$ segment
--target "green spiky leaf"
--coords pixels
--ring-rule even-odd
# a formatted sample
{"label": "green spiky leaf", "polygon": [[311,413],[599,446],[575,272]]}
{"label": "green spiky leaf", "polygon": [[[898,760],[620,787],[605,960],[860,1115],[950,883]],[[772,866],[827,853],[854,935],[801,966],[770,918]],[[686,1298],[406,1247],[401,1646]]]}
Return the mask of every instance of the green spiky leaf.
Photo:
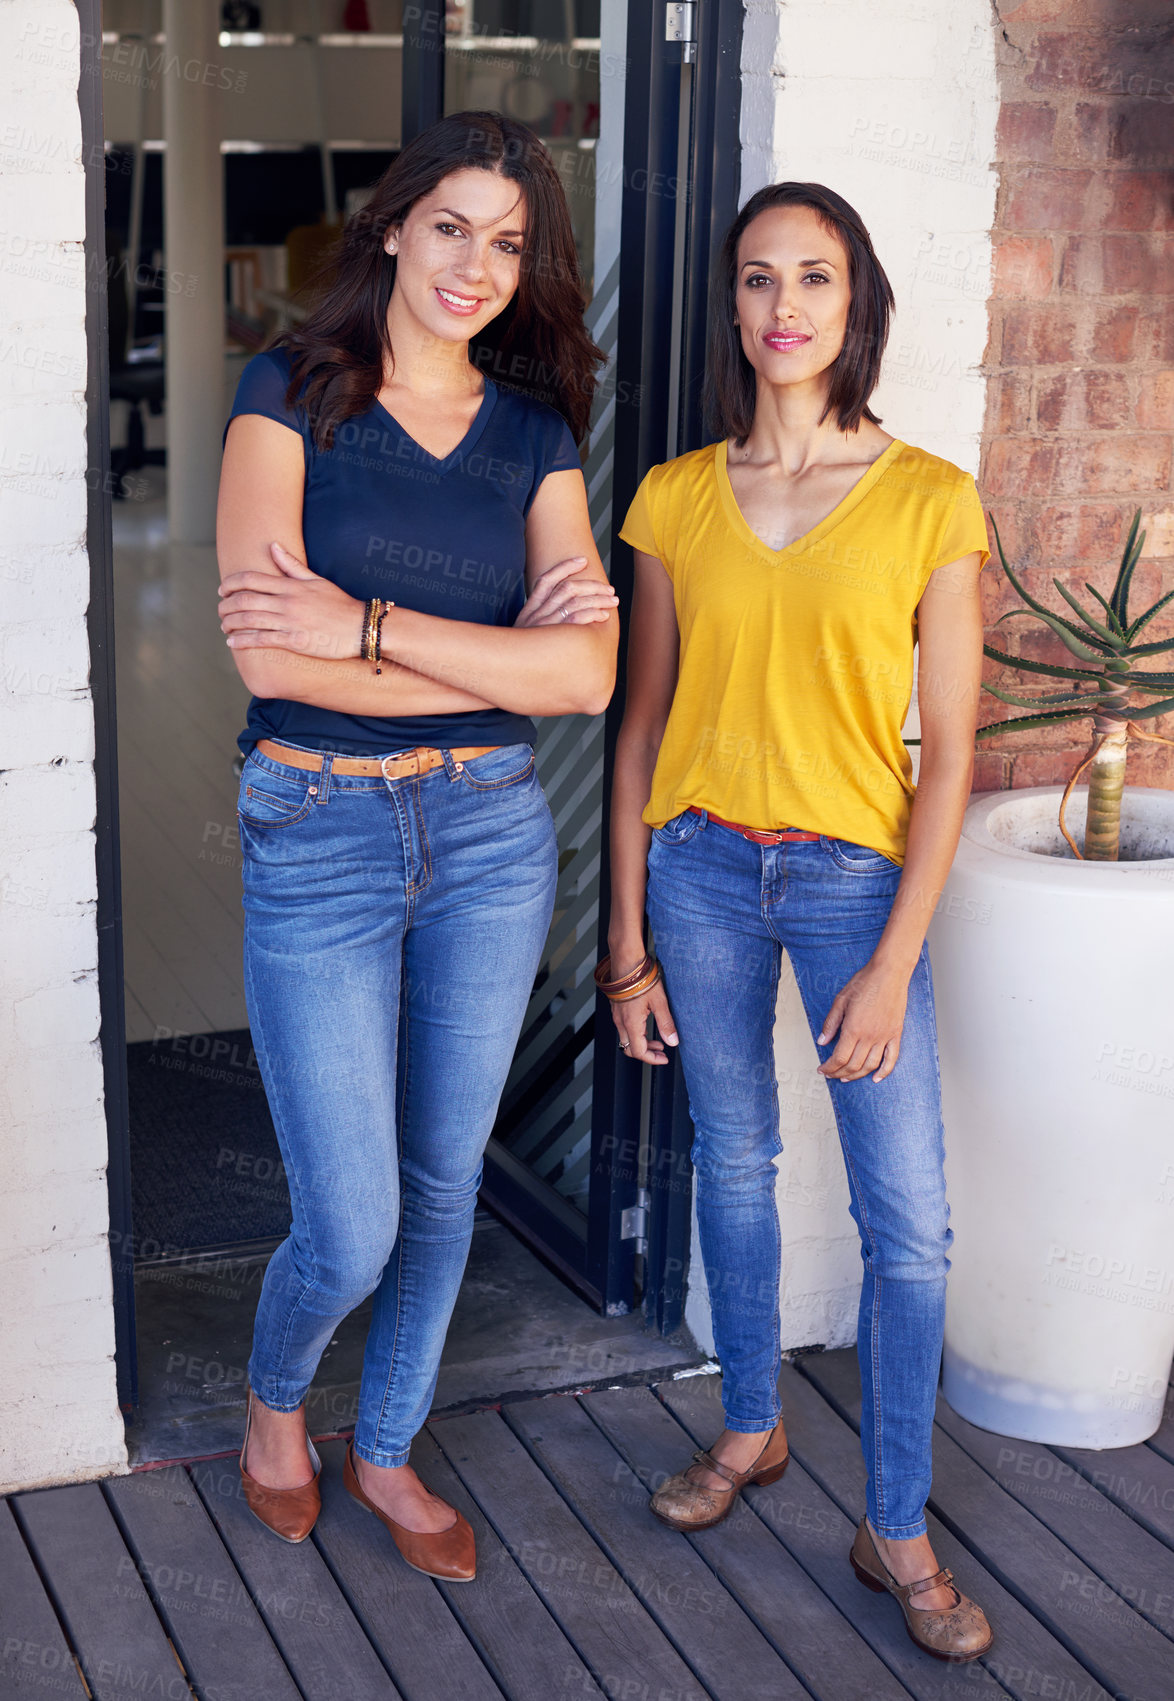
{"label": "green spiky leaf", "polygon": [[1109,626],[1120,639],[1126,639],[1126,632],[1110,603],[1095,586],[1086,581],[1085,588],[1102,607],[1108,618]]}
{"label": "green spiky leaf", "polygon": [[1123,627],[1127,625],[1127,608],[1129,591],[1133,574],[1145,540],[1145,534],[1138,535],[1142,510],[1138,508],[1134,514],[1123,552],[1119,571],[1111,597],[1112,605]]}
{"label": "green spiky leaf", "polygon": [[1125,641],[1123,633],[1120,637],[1109,628],[1092,616],[1058,578],[1053,577],[1053,583],[1059,593],[1081,618],[1089,629],[1103,639],[1115,651],[1119,652],[1125,648]]}
{"label": "green spiky leaf", "polygon": [[1138,720],[1156,717],[1174,710],[1174,697],[1169,697],[1164,700],[1130,712],[1129,719]]}
{"label": "green spiky leaf", "polygon": [[1073,623],[1050,610],[1034,598],[1016,576],[1006,559],[997,526],[992,515],[991,519],[1000,560],[1009,581],[1030,609],[1050,623],[1068,632],[1073,639],[1094,646],[1093,655],[1084,659],[1098,659],[1098,654],[1112,654],[1117,646],[1081,630]]}
{"label": "green spiky leaf", "polygon": [[1166,606],[1174,599],[1174,590],[1171,590],[1162,597],[1143,614],[1128,628],[1127,637],[1131,645],[1137,634]]}
{"label": "green spiky leaf", "polygon": [[1174,649],[1174,637],[1169,639],[1132,647],[1130,653],[1133,658],[1169,652]]}
{"label": "green spiky leaf", "polygon": [[984,643],[984,654],[990,659],[1016,669],[1055,678],[1100,680],[1103,676],[1100,670],[1067,667],[1061,664],[1041,662],[1028,658],[1013,656]]}
{"label": "green spiky leaf", "polygon": [[1061,692],[1047,693],[1034,697],[1028,697],[1010,692],[1000,687],[984,683],[982,689],[999,700],[1015,706],[1030,707],[1047,704],[1054,706],[1087,703],[1091,712],[1096,709],[1101,699],[1094,693]]}
{"label": "green spiky leaf", "polygon": [[1081,636],[1075,635],[1075,630],[1068,622],[1043,610],[1010,610],[999,619],[997,625],[1008,619],[1018,617],[1037,618],[1054,631],[1070,652],[1079,659],[1089,661],[1102,661],[1102,652],[1092,648]]}
{"label": "green spiky leaf", "polygon": [[976,738],[980,739],[994,736],[1009,730],[1023,730],[1068,721],[1086,718],[1087,711],[1079,709],[1064,709],[1039,715],[1031,715],[1019,717],[977,729]]}

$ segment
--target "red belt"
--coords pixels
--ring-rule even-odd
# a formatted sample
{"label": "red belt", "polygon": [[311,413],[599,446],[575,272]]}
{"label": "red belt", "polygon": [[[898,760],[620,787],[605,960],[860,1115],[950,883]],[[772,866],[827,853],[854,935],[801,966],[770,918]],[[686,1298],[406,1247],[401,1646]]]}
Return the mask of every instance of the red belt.
{"label": "red belt", "polygon": [[749,841],[763,845],[774,845],[786,842],[819,842],[821,834],[804,830],[788,828],[776,830],[759,830],[726,820],[709,811],[702,809],[698,806],[690,806],[692,812],[705,814],[709,820],[740,834]]}

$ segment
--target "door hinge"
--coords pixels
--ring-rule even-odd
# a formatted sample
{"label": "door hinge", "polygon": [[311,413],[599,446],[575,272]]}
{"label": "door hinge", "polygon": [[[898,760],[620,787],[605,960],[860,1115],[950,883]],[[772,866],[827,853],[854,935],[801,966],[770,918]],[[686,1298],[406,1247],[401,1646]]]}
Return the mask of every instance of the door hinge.
{"label": "door hinge", "polygon": [[636,1253],[644,1253],[647,1249],[648,1210],[650,1202],[650,1191],[646,1188],[639,1188],[636,1194],[636,1203],[621,1212],[621,1241],[634,1241]]}
{"label": "door hinge", "polygon": [[666,5],[666,17],[665,38],[667,42],[682,45],[684,62],[691,62],[696,58],[695,0],[670,0]]}

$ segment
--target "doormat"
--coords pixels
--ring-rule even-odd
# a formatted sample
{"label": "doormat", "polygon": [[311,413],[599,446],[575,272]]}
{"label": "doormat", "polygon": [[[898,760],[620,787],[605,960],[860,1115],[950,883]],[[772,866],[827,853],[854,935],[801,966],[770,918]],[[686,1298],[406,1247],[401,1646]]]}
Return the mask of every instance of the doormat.
{"label": "doormat", "polygon": [[288,1186],[248,1028],[209,1034],[181,1034],[127,1046],[133,1226],[136,1258],[153,1259],[179,1252],[284,1236],[291,1226]]}

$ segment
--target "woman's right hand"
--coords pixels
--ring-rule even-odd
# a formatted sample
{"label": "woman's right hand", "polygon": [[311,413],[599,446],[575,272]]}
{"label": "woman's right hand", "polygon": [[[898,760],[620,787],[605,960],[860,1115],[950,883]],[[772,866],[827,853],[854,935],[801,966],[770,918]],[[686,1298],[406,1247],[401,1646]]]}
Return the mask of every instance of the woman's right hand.
{"label": "woman's right hand", "polygon": [[539,575],[515,623],[516,628],[561,624],[587,624],[605,621],[618,604],[618,597],[607,581],[581,571],[587,564],[585,557],[572,557],[556,563]]}
{"label": "woman's right hand", "polygon": [[[655,1065],[664,1065],[669,1061],[664,1046],[677,1046],[679,1042],[662,980],[658,980],[651,988],[636,998],[611,1003],[612,1018],[618,1032],[620,1045],[626,1056],[634,1060]],[[653,1018],[658,1038],[648,1039],[647,1034],[648,1016]],[[634,967],[639,960],[638,955],[630,966]]]}

